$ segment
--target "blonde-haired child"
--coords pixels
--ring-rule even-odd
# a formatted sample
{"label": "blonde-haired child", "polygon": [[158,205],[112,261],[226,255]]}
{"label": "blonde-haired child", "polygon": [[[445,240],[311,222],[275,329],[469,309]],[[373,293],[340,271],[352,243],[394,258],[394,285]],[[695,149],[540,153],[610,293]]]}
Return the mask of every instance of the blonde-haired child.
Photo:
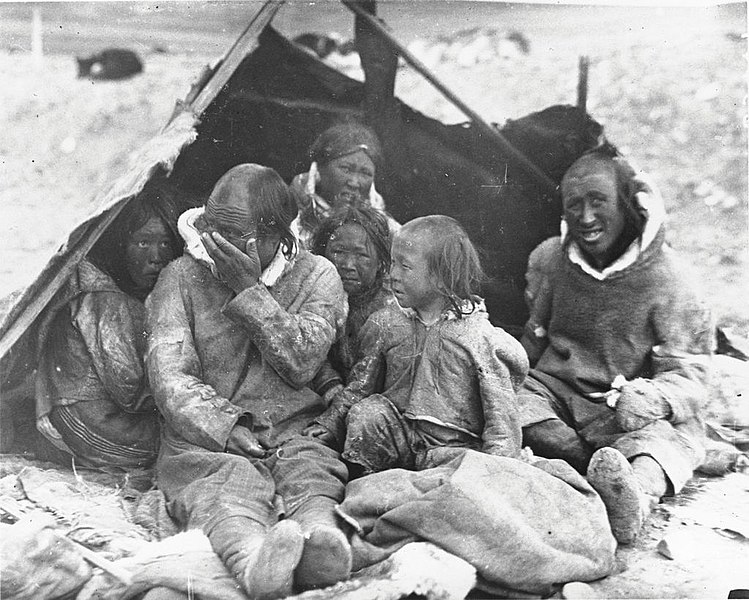
{"label": "blonde-haired child", "polygon": [[359,360],[353,368],[347,386],[317,421],[343,444],[345,459],[370,473],[398,467],[419,470],[437,465],[455,455],[455,449],[474,449],[501,456],[519,457],[522,433],[516,418],[515,394],[528,370],[527,355],[517,340],[490,323],[482,300],[474,292],[483,275],[478,255],[463,228],[452,218],[434,215],[410,221],[393,237],[390,283],[398,304],[373,314],[362,329]]}

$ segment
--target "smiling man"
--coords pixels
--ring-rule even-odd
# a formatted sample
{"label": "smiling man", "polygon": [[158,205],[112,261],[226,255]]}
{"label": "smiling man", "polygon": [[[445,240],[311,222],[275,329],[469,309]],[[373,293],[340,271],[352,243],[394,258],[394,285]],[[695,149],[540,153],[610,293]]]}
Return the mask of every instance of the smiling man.
{"label": "smiling man", "polygon": [[611,146],[607,144],[580,157],[562,179],[563,218],[562,235],[543,242],[529,257],[526,297],[531,314],[522,339],[533,367],[520,393],[524,440],[539,456],[564,459],[586,476],[606,504],[614,535],[621,544],[633,541],[652,505],[667,493],[678,493],[703,458],[701,408],[707,396],[705,385],[713,342],[710,313],[694,290],[687,268],[665,243],[664,214],[661,198]]}

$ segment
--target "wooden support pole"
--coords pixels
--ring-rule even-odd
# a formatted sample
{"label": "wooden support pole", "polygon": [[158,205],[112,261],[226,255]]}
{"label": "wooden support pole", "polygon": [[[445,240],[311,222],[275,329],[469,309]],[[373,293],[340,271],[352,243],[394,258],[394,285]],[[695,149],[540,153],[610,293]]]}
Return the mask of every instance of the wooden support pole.
{"label": "wooden support pole", "polygon": [[557,185],[527,157],[513,146],[496,128],[490,125],[477,113],[470,108],[444,84],[417,58],[386,29],[379,20],[373,17],[354,0],[341,0],[343,4],[358,16],[367,21],[370,26],[387,41],[404,60],[416,70],[476,125],[479,131],[495,142],[502,150],[512,158],[542,186],[548,193],[554,193]]}
{"label": "wooden support pole", "polygon": [[34,6],[32,9],[32,23],[31,46],[31,53],[32,53],[34,69],[38,71],[43,67],[43,36],[42,13],[42,9],[38,6]]}
{"label": "wooden support pole", "polygon": [[169,122],[175,119],[178,114],[185,110],[189,110],[197,115],[201,115],[215,98],[220,93],[244,58],[258,47],[258,37],[263,30],[271,21],[285,0],[267,0],[253,18],[240,36],[213,69],[209,68],[204,70],[198,82],[192,86],[184,101],[179,101]]}
{"label": "wooden support pole", "polygon": [[589,70],[589,57],[584,55],[579,57],[579,59],[577,94],[577,107],[583,111],[587,111],[588,80]]}

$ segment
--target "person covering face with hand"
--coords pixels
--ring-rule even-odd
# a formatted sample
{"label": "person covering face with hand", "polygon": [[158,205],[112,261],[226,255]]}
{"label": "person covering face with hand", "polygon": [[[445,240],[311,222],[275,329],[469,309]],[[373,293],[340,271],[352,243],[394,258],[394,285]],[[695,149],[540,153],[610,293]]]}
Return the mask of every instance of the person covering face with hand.
{"label": "person covering face with hand", "polygon": [[583,155],[569,169],[562,179],[563,219],[562,236],[543,242],[529,257],[526,296],[531,314],[522,340],[533,367],[519,395],[525,444],[543,457],[564,459],[586,476],[605,502],[615,537],[623,544],[633,541],[652,505],[667,493],[677,493],[703,459],[701,408],[706,399],[706,383],[713,340],[710,313],[698,295],[688,268],[665,243],[664,213],[661,195],[610,146],[606,145]]}
{"label": "person covering face with hand", "polygon": [[[165,420],[162,448],[157,465],[159,486],[167,497],[171,515],[187,528],[201,527],[244,591],[252,598],[280,598],[294,591],[328,585],[348,577],[352,558],[347,538],[339,528],[333,507],[342,499],[347,473],[337,453],[312,438],[297,436],[309,420],[325,408],[320,397],[306,387],[320,367],[346,318],[346,302],[340,279],[330,262],[299,249],[290,225],[297,213],[292,193],[274,170],[258,165],[243,164],[230,169],[217,183],[203,211],[193,211],[180,218],[180,231],[185,236],[188,255],[166,269],[148,304],[150,337],[148,362],[155,398]],[[282,497],[287,519],[279,521],[274,497]]]}

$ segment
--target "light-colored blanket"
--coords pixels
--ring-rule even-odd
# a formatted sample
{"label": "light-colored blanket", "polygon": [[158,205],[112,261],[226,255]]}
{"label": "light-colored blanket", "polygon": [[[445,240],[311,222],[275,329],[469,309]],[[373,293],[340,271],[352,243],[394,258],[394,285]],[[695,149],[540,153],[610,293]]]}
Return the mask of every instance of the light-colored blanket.
{"label": "light-colored blanket", "polygon": [[563,461],[531,458],[532,463],[468,450],[464,454],[439,467],[418,472],[395,469],[374,474],[349,483],[345,500],[339,508],[341,514],[360,531],[353,541],[355,569],[383,559],[409,542],[428,541],[472,564],[487,587],[508,592],[550,594],[557,585],[572,581],[591,581],[612,573],[616,546],[602,501],[585,480]]}

